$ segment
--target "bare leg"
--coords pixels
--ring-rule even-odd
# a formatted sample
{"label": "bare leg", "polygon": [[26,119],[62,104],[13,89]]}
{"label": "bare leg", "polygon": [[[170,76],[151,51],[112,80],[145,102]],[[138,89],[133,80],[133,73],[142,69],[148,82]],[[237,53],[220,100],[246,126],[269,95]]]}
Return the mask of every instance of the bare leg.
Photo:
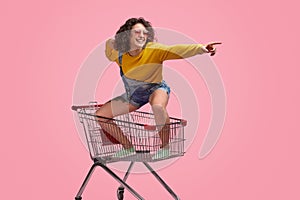
{"label": "bare leg", "polygon": [[102,129],[111,135],[122,144],[125,149],[131,148],[133,146],[132,145],[125,135],[124,135],[122,131],[112,120],[106,119],[105,118],[112,118],[116,116],[128,113],[136,110],[138,108],[134,106],[127,102],[122,101],[122,99],[114,99],[114,100],[107,102],[96,111],[96,115],[98,116],[105,117],[103,118],[99,118],[99,123]]}
{"label": "bare leg", "polygon": [[170,130],[169,124],[170,122],[169,116],[166,109],[168,102],[169,97],[166,91],[159,89],[155,91],[154,91],[150,97],[149,101],[155,118],[155,121],[159,129],[159,136],[161,140],[162,144],[161,148],[162,147],[164,147],[169,144]]}

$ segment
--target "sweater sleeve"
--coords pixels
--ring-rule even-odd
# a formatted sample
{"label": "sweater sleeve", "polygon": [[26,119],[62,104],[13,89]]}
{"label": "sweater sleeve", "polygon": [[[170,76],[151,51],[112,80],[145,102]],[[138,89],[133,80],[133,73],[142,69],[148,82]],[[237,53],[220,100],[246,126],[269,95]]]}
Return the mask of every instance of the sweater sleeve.
{"label": "sweater sleeve", "polygon": [[108,59],[108,60],[113,61],[117,61],[118,55],[118,51],[112,48],[110,44],[110,40],[108,40],[106,41],[105,54]]}
{"label": "sweater sleeve", "polygon": [[196,55],[206,53],[204,49],[205,48],[204,45],[200,44],[182,44],[172,45],[170,46],[157,43],[153,43],[150,48],[154,48],[157,51],[160,61],[162,61],[174,59],[179,59],[191,57]]}

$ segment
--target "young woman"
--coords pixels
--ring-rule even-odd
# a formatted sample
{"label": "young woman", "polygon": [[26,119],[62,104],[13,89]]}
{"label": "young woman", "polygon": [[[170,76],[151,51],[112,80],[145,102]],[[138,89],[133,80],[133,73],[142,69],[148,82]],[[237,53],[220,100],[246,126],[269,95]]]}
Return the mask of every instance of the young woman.
{"label": "young woman", "polygon": [[209,43],[205,45],[199,44],[182,44],[169,46],[154,42],[154,31],[150,23],[142,18],[130,18],[120,28],[117,32],[114,39],[109,39],[106,43],[106,48],[105,52],[108,59],[117,63],[120,67],[120,73],[122,77],[126,92],[120,96],[113,99],[104,104],[95,114],[102,117],[99,122],[103,130],[108,133],[122,144],[123,148],[114,155],[117,157],[121,157],[129,155],[135,152],[135,149],[127,138],[118,127],[110,122],[108,126],[107,118],[112,118],[119,115],[134,111],[146,104],[150,103],[155,119],[155,121],[159,128],[159,134],[161,141],[161,148],[152,158],[157,159],[167,157],[169,154],[168,144],[169,140],[169,116],[166,108],[168,103],[170,92],[170,88],[163,79],[162,70],[164,60],[181,59],[205,53],[215,54],[216,50],[214,45],[222,43]]}

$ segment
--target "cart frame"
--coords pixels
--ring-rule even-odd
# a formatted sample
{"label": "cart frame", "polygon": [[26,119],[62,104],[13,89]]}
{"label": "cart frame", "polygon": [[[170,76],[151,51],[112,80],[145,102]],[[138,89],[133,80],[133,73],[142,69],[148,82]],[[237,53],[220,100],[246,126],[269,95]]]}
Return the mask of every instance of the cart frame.
{"label": "cart frame", "polygon": [[[82,123],[91,159],[94,162],[84,180],[74,200],[82,200],[82,195],[96,167],[100,167],[121,184],[117,191],[118,200],[123,200],[125,187],[136,199],[143,200],[145,199],[130,186],[125,182],[130,174],[133,167],[136,162],[141,162],[170,194],[174,199],[179,200],[179,197],[174,192],[166,183],[155,171],[148,163],[178,157],[184,155],[184,127],[188,124],[186,120],[170,117],[170,123],[168,124],[170,133],[169,142],[169,155],[161,159],[152,159],[152,155],[160,148],[161,142],[157,133],[160,125],[155,125],[154,114],[140,111],[135,111],[113,118],[107,118],[95,115],[95,112],[103,105],[101,104],[93,103],[88,105],[72,106],[72,110],[77,112],[80,122]],[[119,158],[113,156],[122,146],[118,141],[114,141],[102,128],[98,120],[101,119],[111,128],[113,124],[121,128],[124,134],[128,138],[135,148],[135,154]],[[106,164],[119,161],[126,161],[130,162],[126,173],[122,179],[113,172]],[[113,127],[110,131],[114,131]]]}

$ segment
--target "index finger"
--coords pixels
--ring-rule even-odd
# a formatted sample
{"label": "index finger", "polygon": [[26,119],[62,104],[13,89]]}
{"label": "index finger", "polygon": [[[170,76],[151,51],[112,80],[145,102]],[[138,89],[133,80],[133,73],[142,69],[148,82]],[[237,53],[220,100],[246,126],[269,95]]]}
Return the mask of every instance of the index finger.
{"label": "index finger", "polygon": [[212,42],[214,43],[209,43],[209,45],[219,45],[223,43],[220,42]]}

